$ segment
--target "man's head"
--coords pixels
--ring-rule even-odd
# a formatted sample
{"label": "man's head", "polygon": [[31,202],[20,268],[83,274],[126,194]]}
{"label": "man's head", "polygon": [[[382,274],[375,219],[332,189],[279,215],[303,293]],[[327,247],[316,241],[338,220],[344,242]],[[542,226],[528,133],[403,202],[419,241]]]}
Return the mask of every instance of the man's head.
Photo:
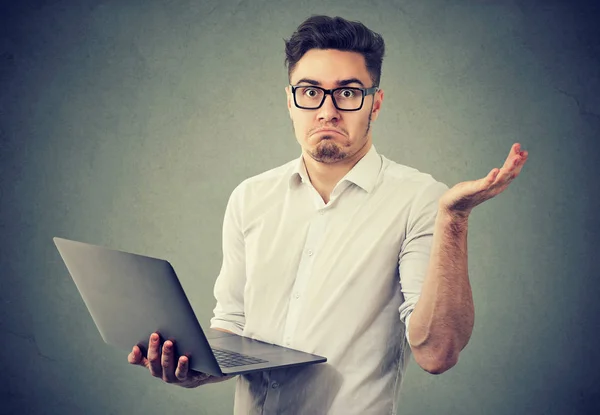
{"label": "man's head", "polygon": [[[368,95],[354,88],[368,89],[379,86],[384,49],[384,42],[381,36],[371,31],[360,22],[350,22],[339,17],[313,16],[302,23],[286,43],[286,61],[290,85],[286,89],[288,107],[297,139],[304,152],[320,163],[334,163],[346,160],[361,152],[371,141],[370,122],[377,118],[383,98],[383,90],[367,91]],[[313,86],[329,90],[346,86],[331,95]],[[318,131],[325,128],[331,128],[337,132]],[[322,102],[321,107],[314,109],[306,109],[316,107]],[[331,99],[336,98],[337,107]]]}

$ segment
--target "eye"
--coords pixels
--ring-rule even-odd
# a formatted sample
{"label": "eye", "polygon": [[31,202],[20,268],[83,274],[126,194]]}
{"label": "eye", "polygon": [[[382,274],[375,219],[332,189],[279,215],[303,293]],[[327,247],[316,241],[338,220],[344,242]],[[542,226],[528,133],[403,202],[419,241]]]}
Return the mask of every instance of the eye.
{"label": "eye", "polygon": [[317,89],[311,88],[305,88],[303,92],[303,94],[307,96],[308,97],[313,98],[319,95],[319,91]]}
{"label": "eye", "polygon": [[356,95],[356,91],[355,91],[351,89],[342,89],[344,90],[340,90],[340,96],[344,98],[352,98]]}

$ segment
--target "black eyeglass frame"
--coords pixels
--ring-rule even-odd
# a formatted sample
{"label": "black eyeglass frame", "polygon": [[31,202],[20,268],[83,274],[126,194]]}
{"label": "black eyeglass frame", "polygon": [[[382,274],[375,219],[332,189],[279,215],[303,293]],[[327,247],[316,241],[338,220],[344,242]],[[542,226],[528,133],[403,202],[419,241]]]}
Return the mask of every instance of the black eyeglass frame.
{"label": "black eyeglass frame", "polygon": [[[311,110],[315,110],[321,108],[327,96],[327,95],[331,95],[333,103],[336,109],[343,111],[357,111],[363,108],[364,100],[366,96],[375,94],[379,90],[379,86],[374,86],[370,88],[348,87],[342,87],[331,89],[327,89],[320,87],[312,85],[290,85],[292,94],[294,98],[294,102],[297,107],[303,109]],[[362,93],[362,98],[361,103],[359,107],[355,109],[343,109],[338,107],[337,103],[333,94],[339,90],[343,90],[345,89],[360,90]],[[309,88],[318,89],[324,92],[321,103],[316,107],[304,107],[299,105],[297,101],[295,92],[297,88]]]}

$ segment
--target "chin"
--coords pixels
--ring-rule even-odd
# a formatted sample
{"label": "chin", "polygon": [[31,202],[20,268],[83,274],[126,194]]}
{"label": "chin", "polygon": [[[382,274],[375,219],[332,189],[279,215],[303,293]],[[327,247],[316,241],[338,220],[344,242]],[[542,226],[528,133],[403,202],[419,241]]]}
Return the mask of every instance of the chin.
{"label": "chin", "polygon": [[347,153],[342,150],[340,146],[330,141],[321,141],[310,153],[313,159],[320,162],[329,163],[333,163],[341,161],[347,157]]}

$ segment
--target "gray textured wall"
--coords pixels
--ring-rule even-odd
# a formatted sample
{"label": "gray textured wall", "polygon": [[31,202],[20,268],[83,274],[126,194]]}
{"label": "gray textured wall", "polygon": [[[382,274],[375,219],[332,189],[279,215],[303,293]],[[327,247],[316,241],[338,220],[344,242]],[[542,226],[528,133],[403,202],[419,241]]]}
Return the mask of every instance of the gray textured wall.
{"label": "gray textured wall", "polygon": [[383,69],[384,108],[373,129],[377,150],[394,160],[422,170],[451,186],[460,181],[479,178],[503,163],[512,142],[521,142],[530,155],[522,174],[503,195],[477,208],[471,216],[469,236],[470,271],[476,307],[476,327],[457,367],[440,376],[428,375],[411,362],[401,396],[401,414],[585,414],[598,407],[600,387],[598,341],[598,267],[600,98],[598,6],[591,3],[511,1],[293,1],[55,1],[2,6],[0,49],[0,178],[1,182],[0,381],[1,414],[226,414],[232,411],[233,381],[188,391],[160,383],[126,362],[126,354],[103,343],[51,240],[56,235],[171,259],[202,323],[208,323],[214,305],[212,286],[220,266],[221,223],[228,194],[243,179],[299,156],[285,105],[283,42],[303,19],[316,12],[359,20],[384,36],[388,47]]}

